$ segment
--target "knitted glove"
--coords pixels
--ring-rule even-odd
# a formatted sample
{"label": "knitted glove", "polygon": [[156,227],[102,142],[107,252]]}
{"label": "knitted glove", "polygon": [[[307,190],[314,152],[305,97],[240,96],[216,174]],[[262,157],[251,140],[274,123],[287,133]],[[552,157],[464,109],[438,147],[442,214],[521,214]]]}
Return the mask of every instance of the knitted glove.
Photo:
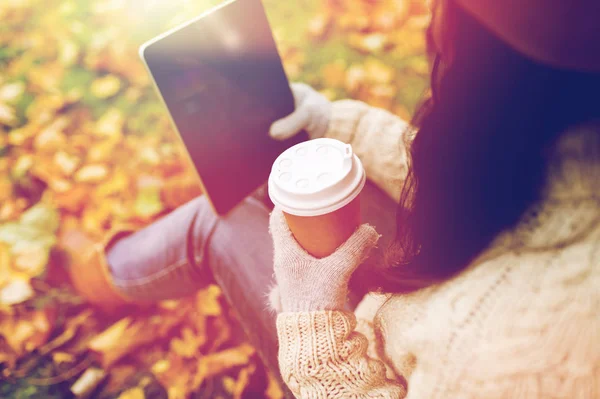
{"label": "knitted glove", "polygon": [[331,102],[322,95],[306,84],[300,83],[295,83],[290,86],[294,96],[296,109],[293,113],[273,123],[270,130],[271,137],[280,140],[284,140],[294,136],[302,130],[306,130],[311,139],[320,138],[324,137],[329,125],[332,109]]}
{"label": "knitted glove", "polygon": [[379,236],[373,227],[366,224],[360,226],[350,238],[331,255],[325,258],[318,259],[310,255],[298,244],[288,226],[281,210],[275,208],[271,215],[270,222],[270,230],[274,244],[274,268],[277,285],[276,290],[270,296],[274,308],[279,311],[290,312],[330,310],[343,310],[348,292],[348,282],[353,272],[368,256],[371,250],[376,246]]}

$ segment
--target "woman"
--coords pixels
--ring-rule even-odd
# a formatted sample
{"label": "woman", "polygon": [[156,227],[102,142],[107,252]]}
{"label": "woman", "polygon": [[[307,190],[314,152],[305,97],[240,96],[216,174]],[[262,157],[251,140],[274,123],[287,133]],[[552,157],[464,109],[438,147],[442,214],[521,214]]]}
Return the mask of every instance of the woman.
{"label": "woman", "polygon": [[[416,117],[417,135],[395,116],[352,100],[328,104],[309,88],[296,89],[298,111],[273,126],[272,135],[284,138],[301,127],[352,143],[373,181],[393,197],[401,192],[395,241],[380,263],[385,267],[356,270],[380,238],[371,226],[363,226],[330,257],[315,260],[298,246],[277,208],[271,213],[270,225],[275,255],[272,267],[258,241],[265,236],[264,213],[249,211],[236,227],[253,234],[246,253],[248,269],[267,275],[273,266],[277,286],[271,301],[278,312],[279,362],[283,379],[298,398],[453,398],[505,398],[600,398],[600,290],[600,127],[600,105],[596,98],[600,90],[600,7],[597,2],[553,2],[551,9],[539,0],[520,1],[470,0],[438,0],[429,36],[433,51],[432,98]],[[123,278],[123,258],[143,240],[143,231],[117,241],[108,251],[111,278],[122,294],[133,296]],[[346,300],[350,276],[371,291],[353,313],[347,311]],[[214,239],[196,260],[209,263],[216,254]],[[228,221],[202,228],[219,230]],[[230,250],[228,262],[240,261]]]}

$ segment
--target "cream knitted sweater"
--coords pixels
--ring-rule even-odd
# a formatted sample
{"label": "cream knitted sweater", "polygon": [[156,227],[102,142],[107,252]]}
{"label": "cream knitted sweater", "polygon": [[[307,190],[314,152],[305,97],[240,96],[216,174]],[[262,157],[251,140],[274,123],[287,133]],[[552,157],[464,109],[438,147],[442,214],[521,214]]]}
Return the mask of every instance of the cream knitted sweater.
{"label": "cream knitted sweater", "polygon": [[[297,397],[307,398],[596,398],[600,397],[600,135],[590,128],[571,131],[558,143],[543,201],[528,211],[515,230],[503,232],[488,249],[460,275],[440,285],[409,295],[367,295],[354,314],[342,311],[296,312],[280,313],[277,322],[280,345],[280,366],[283,378]],[[355,101],[334,102],[332,119],[327,136],[351,143],[363,163],[370,179],[394,198],[398,198],[400,186],[407,170],[405,149],[410,140],[406,123],[389,113]]]}

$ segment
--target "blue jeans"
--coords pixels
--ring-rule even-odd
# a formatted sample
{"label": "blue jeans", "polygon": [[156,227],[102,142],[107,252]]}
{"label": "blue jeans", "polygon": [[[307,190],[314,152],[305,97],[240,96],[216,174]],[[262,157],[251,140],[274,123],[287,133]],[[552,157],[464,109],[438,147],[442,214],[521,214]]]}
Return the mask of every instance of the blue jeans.
{"label": "blue jeans", "polygon": [[[263,188],[260,192],[248,198],[225,217],[218,217],[212,211],[205,197],[196,198],[138,232],[118,239],[107,250],[108,262],[115,286],[130,298],[149,301],[177,298],[189,295],[208,284],[215,282],[220,286],[226,298],[239,315],[242,326],[266,365],[272,370],[277,371],[277,338],[274,313],[268,310],[266,298],[273,284],[273,250],[268,228],[270,205]],[[385,239],[380,248],[385,246],[385,240],[393,238],[395,230],[395,202],[368,182],[361,196],[361,208],[363,220],[375,226]]]}

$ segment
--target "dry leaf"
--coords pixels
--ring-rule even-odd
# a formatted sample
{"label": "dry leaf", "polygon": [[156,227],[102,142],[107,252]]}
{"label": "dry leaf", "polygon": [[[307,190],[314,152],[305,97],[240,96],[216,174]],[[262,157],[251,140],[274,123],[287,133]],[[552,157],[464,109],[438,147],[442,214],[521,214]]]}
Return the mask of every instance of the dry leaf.
{"label": "dry leaf", "polygon": [[280,385],[276,378],[273,376],[271,372],[267,372],[268,380],[268,384],[267,388],[265,392],[265,396],[270,399],[282,399],[284,396],[283,390],[282,390]]}
{"label": "dry leaf", "polygon": [[219,352],[206,355],[200,358],[198,362],[198,370],[204,371],[203,378],[209,378],[222,373],[234,367],[241,366],[248,364],[255,351],[255,349],[250,345],[245,343],[236,347],[230,348]]}
{"label": "dry leaf", "polygon": [[10,106],[1,102],[0,103],[0,124],[3,124],[7,126],[12,126],[15,124],[16,120],[16,115],[14,109]]}
{"label": "dry leaf", "polygon": [[17,280],[13,280],[7,284],[0,288],[0,305],[13,305],[21,303],[33,297],[34,292],[31,286],[28,281],[19,279]]}
{"label": "dry leaf", "polygon": [[9,346],[19,355],[32,351],[44,344],[49,336],[51,328],[49,321],[43,311],[36,310],[22,315],[17,319],[10,317],[4,317],[0,318],[0,335],[4,337]]}
{"label": "dry leaf", "polygon": [[25,90],[25,83],[21,81],[17,81],[3,86],[0,89],[0,101],[6,102],[8,103],[12,103],[18,99],[22,96]]}
{"label": "dry leaf", "polygon": [[138,387],[134,387],[136,388],[132,388],[125,391],[119,395],[118,399],[145,399],[145,395],[143,389]]}
{"label": "dry leaf", "polygon": [[320,14],[311,19],[308,23],[308,32],[311,37],[318,40],[324,40],[330,31],[332,24],[332,18],[330,14]]}
{"label": "dry leaf", "polygon": [[90,165],[86,165],[79,169],[75,175],[74,178],[76,182],[85,183],[92,183],[99,182],[103,180],[107,177],[108,173],[108,169],[106,165],[96,164],[92,164]]}
{"label": "dry leaf", "polygon": [[63,132],[63,130],[69,125],[69,120],[64,117],[56,119],[36,136],[34,140],[34,146],[37,151],[45,151],[50,152],[64,147],[67,139]]}
{"label": "dry leaf", "polygon": [[115,108],[111,108],[100,118],[96,124],[94,131],[95,134],[101,137],[105,137],[110,138],[116,140],[120,140],[122,133],[124,122],[124,117],[121,111]]}
{"label": "dry leaf", "polygon": [[80,161],[79,157],[69,154],[63,151],[58,151],[54,156],[54,163],[65,176],[71,176],[74,172],[78,166]]}
{"label": "dry leaf", "polygon": [[90,368],[85,371],[71,387],[70,389],[73,395],[77,398],[81,398],[85,397],[91,393],[107,376],[106,372],[101,369],[95,368]]}
{"label": "dry leaf", "polygon": [[200,348],[205,344],[207,337],[202,334],[195,334],[193,330],[187,327],[182,329],[181,338],[174,338],[170,343],[170,349],[175,353],[180,356],[184,358],[192,358],[197,357],[200,353]]}
{"label": "dry leaf", "polygon": [[52,353],[52,358],[53,362],[58,364],[67,363],[73,363],[76,359],[74,355],[70,354],[71,353],[57,351]]}
{"label": "dry leaf", "polygon": [[143,219],[148,219],[158,214],[164,210],[164,207],[161,200],[160,189],[161,188],[149,186],[141,189],[138,192],[134,207],[135,215]]}
{"label": "dry leaf", "polygon": [[221,294],[221,289],[216,285],[212,284],[205,288],[199,291],[196,296],[196,300],[197,308],[200,313],[205,316],[217,316],[221,315],[222,311],[219,301]]}
{"label": "dry leaf", "polygon": [[120,90],[121,86],[121,81],[117,76],[113,75],[107,75],[93,81],[91,87],[91,93],[95,96],[102,99],[108,98],[114,96]]}

